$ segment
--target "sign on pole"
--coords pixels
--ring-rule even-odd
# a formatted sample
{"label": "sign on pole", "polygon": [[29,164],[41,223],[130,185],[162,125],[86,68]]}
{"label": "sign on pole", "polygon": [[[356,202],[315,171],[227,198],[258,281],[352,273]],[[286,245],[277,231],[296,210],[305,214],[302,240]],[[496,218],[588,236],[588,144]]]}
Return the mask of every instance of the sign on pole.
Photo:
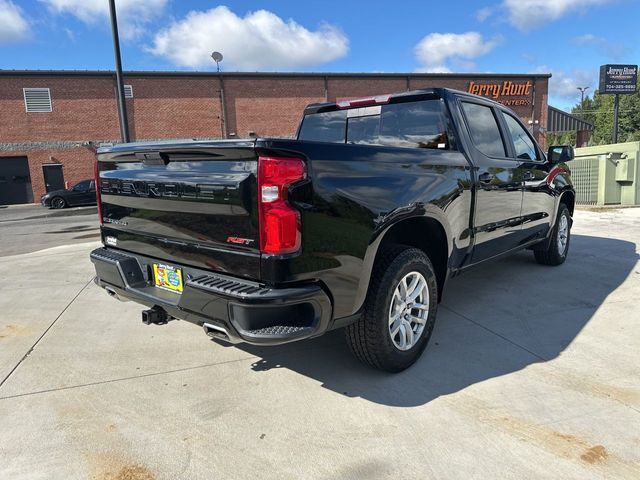
{"label": "sign on pole", "polygon": [[599,94],[631,94],[636,93],[637,85],[637,65],[613,65],[609,64],[600,66]]}
{"label": "sign on pole", "polygon": [[619,94],[634,94],[637,90],[637,79],[638,69],[637,65],[628,65],[609,64],[600,66],[599,91],[600,94],[615,94],[614,103],[614,113],[612,139],[612,143],[617,143],[618,135],[619,99]]}

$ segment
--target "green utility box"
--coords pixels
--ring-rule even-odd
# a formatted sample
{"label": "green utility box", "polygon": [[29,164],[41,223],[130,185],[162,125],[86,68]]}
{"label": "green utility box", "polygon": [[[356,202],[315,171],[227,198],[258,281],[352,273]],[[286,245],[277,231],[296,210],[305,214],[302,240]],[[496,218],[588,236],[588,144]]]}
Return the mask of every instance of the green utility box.
{"label": "green utility box", "polygon": [[618,162],[616,167],[616,171],[615,180],[618,182],[633,182],[634,176],[635,158],[621,158]]}
{"label": "green utility box", "polygon": [[640,142],[621,143],[580,148],[575,149],[576,159],[568,164],[576,192],[576,203],[586,205],[640,205],[640,174],[638,166],[640,159]]}

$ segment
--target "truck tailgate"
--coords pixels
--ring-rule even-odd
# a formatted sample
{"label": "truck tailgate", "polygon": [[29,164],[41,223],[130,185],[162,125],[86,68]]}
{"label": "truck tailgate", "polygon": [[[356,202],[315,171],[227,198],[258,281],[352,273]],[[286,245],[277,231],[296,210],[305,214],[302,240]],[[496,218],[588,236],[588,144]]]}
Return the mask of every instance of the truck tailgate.
{"label": "truck tailgate", "polygon": [[176,143],[125,144],[98,150],[99,191],[102,203],[103,240],[106,245],[175,263],[194,266],[254,279],[260,279],[259,231],[257,203],[257,157],[253,141],[228,141],[206,142],[191,141]]}

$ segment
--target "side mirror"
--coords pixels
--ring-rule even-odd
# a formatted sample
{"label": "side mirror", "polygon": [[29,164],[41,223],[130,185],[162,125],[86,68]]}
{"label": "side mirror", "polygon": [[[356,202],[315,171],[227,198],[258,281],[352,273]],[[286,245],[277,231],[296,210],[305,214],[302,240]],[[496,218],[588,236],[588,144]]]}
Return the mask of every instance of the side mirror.
{"label": "side mirror", "polygon": [[548,150],[547,157],[548,162],[554,164],[567,162],[575,158],[574,148],[569,145],[564,145],[560,146],[550,146]]}

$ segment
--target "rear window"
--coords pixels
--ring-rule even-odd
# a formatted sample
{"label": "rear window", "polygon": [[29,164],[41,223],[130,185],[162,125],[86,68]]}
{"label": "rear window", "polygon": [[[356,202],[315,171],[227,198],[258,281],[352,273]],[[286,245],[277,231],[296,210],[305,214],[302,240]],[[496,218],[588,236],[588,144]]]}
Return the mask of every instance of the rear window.
{"label": "rear window", "polygon": [[401,103],[311,114],[304,116],[298,139],[303,140],[338,143],[377,145],[400,147],[448,149],[450,147],[446,126],[446,118],[443,111],[444,106],[442,100],[425,100],[425,101]]}
{"label": "rear window", "polygon": [[299,139],[303,140],[323,142],[340,143],[344,142],[346,130],[346,122],[347,114],[346,110],[340,110],[338,111],[326,112],[308,115],[304,117],[299,136]]}

